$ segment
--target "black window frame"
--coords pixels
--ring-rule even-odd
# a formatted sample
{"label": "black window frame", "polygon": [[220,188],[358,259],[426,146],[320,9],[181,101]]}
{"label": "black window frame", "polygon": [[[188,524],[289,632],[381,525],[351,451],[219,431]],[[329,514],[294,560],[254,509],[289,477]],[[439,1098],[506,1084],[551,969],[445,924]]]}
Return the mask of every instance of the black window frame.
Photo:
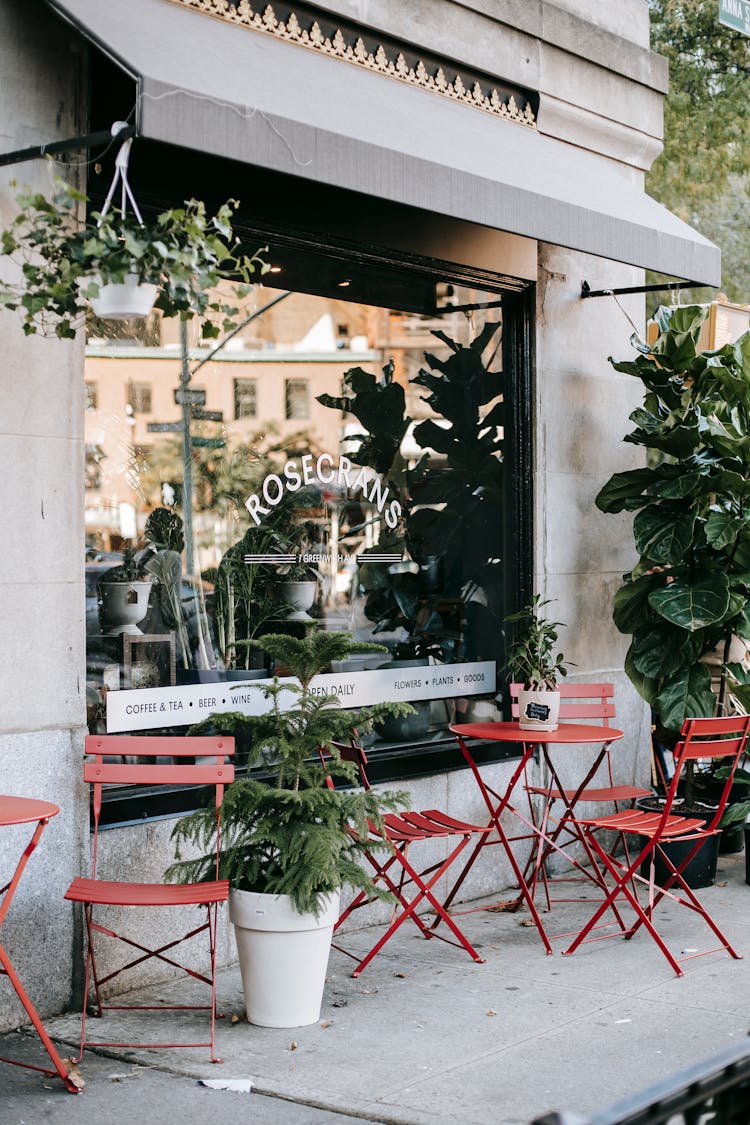
{"label": "black window frame", "polygon": [[[504,438],[505,490],[504,554],[512,563],[504,568],[504,603],[512,607],[524,604],[531,596],[533,566],[532,473],[532,393],[534,370],[534,326],[535,288],[532,283],[521,283],[515,291],[507,291],[499,281],[496,288],[502,307],[502,361],[507,380],[507,404]],[[400,782],[468,769],[454,736],[446,729],[445,737],[418,744],[368,748],[369,776],[374,783]],[[100,824],[101,828],[112,828],[161,819],[171,819],[199,807],[201,803],[200,787],[178,787],[170,791],[120,787],[105,791]],[[479,765],[519,758],[519,747],[495,742],[471,742],[472,753]],[[475,284],[488,292],[488,276],[483,272]],[[472,271],[463,268],[456,283],[465,284]],[[446,278],[445,263],[435,267],[435,277]],[[265,777],[261,771],[253,771],[253,776],[261,780]]]}

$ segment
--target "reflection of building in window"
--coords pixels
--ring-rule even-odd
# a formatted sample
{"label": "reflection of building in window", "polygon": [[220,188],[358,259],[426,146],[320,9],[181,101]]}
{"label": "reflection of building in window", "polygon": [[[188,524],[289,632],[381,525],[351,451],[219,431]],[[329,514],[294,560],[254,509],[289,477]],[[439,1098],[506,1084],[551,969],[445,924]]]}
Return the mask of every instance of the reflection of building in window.
{"label": "reflection of building in window", "polygon": [[131,406],[133,414],[148,414],[152,412],[152,392],[150,383],[135,382],[131,381],[128,385],[128,405]]}
{"label": "reflection of building in window", "polygon": [[257,380],[243,378],[234,380],[234,419],[257,418]]}
{"label": "reflection of building in window", "polygon": [[93,444],[87,444],[85,448],[85,488],[88,490],[101,488],[102,480],[101,462],[104,456],[103,451],[99,445]]}
{"label": "reflection of building in window", "polygon": [[97,383],[87,381],[85,384],[85,409],[88,411],[95,411],[97,408]]}
{"label": "reflection of building in window", "polygon": [[308,419],[310,415],[309,392],[309,387],[307,379],[285,379],[285,418],[289,420],[301,420]]}

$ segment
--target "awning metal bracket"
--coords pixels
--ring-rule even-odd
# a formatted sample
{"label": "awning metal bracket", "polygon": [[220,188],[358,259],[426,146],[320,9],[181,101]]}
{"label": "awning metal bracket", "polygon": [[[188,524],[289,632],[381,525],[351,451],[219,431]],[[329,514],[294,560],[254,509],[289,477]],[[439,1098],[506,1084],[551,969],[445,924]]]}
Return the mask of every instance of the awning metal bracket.
{"label": "awning metal bracket", "polygon": [[587,281],[583,280],[581,284],[581,298],[586,298],[632,294],[637,294],[649,292],[667,291],[694,288],[705,288],[705,284],[691,281],[679,281],[629,287],[616,288],[612,289],[592,290]]}
{"label": "awning metal bracket", "polygon": [[63,140],[32,146],[28,148],[0,154],[0,167],[80,149],[90,149],[100,145],[110,144],[115,136],[119,139],[124,140],[135,135],[135,127],[131,125],[125,125],[121,122],[116,122],[119,129],[115,132],[115,125],[110,129]]}

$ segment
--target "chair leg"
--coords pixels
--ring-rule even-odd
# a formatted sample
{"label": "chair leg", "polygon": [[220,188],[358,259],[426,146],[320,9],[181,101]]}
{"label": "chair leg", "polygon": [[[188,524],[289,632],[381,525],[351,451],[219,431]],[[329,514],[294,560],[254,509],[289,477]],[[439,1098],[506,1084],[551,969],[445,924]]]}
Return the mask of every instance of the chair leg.
{"label": "chair leg", "polygon": [[[411,918],[427,938],[433,936],[441,938],[417,918],[416,909],[425,899],[449,928],[460,946],[465,949],[476,963],[485,963],[431,890],[449,868],[471,839],[467,836],[461,840],[444,861],[430,869],[432,875],[426,883],[424,879],[424,873],[418,874],[402,850],[397,849],[398,858],[408,877],[407,885],[413,885],[419,889],[412,899],[407,901],[403,896],[399,899],[402,911],[368,953],[358,964],[351,976],[358,977],[377,954],[407,919]],[[389,879],[390,889],[394,892],[397,885]]]}
{"label": "chair leg", "polygon": [[[724,935],[683,877],[683,872],[704,841],[698,841],[695,846],[676,868],[662,849],[658,849],[662,862],[672,870],[666,881],[650,899],[648,913],[650,917],[665,895],[671,898],[679,904],[687,907],[700,915],[728,953],[735,959],[743,959],[742,954],[737,952]],[[687,897],[686,901],[670,890],[676,881],[682,891]],[[653,881],[655,862],[655,854],[652,858],[650,885],[655,885]],[[641,924],[640,919],[627,936],[631,938]]]}
{"label": "chair leg", "polygon": [[634,926],[627,931],[625,936],[630,937],[641,924],[645,925],[654,940],[678,976],[684,975],[682,970],[653,925],[648,911],[644,909],[631,889],[632,879],[637,869],[643,861],[653,850],[652,842],[644,848],[634,864],[619,873],[612,860],[592,835],[590,841],[614,879],[614,885],[604,900],[568,948],[563,951],[563,955],[571,955],[583,942],[609,908],[616,909],[613,905],[618,897],[624,897],[636,914],[637,920]]}

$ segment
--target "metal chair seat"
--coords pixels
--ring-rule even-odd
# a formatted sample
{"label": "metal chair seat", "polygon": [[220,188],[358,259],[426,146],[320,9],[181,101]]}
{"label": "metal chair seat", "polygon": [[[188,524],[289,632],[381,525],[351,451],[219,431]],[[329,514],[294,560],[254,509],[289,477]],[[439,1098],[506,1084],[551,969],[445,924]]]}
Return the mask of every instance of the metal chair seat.
{"label": "metal chair seat", "polygon": [[226,902],[229,894],[229,880],[193,884],[175,885],[129,883],[77,877],[71,884],[64,897],[69,900],[85,903],[125,906],[175,906]]}

